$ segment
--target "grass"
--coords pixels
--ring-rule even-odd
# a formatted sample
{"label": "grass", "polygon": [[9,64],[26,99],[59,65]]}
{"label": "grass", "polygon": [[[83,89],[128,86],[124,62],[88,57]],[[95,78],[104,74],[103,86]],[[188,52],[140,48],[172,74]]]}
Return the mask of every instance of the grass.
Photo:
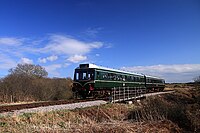
{"label": "grass", "polygon": [[[127,118],[128,113],[132,110],[137,108],[133,105],[117,104],[109,104],[105,105],[82,109],[78,109],[71,111],[67,110],[57,111],[53,111],[45,113],[26,113],[22,115],[18,116],[8,117],[4,117],[0,118],[1,123],[0,124],[0,132],[15,132],[13,133],[33,132],[81,132],[79,133],[86,132],[92,133],[97,132],[101,132],[105,133],[110,132],[114,132],[118,133],[125,132],[140,132],[138,131],[144,132],[159,131],[159,129],[166,131],[172,130],[172,127],[178,131],[178,127],[174,126],[172,122],[165,120],[161,120],[149,123],[141,122],[141,123],[130,121]],[[155,123],[163,124],[163,126],[159,126]]]}
{"label": "grass", "polygon": [[6,103],[0,103],[0,106],[10,105],[14,105],[23,104],[35,103],[36,101],[29,102],[25,102],[21,101],[23,102],[18,102]]}
{"label": "grass", "polygon": [[104,133],[111,132],[115,133],[119,133],[123,132],[128,133],[132,132],[143,133],[143,132],[150,133],[154,132],[157,133],[192,132],[200,132],[200,102],[198,101],[200,94],[198,89],[187,88],[185,85],[183,89],[177,87],[175,93],[163,95],[158,97],[149,98],[140,102],[131,105],[125,104],[108,104],[104,105],[72,110],[67,110],[53,111],[44,113],[25,113],[19,116],[11,116],[7,117],[3,116],[0,117],[0,132],[6,132],[19,133],[32,132],[36,133],[43,132],[56,132],[83,133],[81,132],[90,133],[99,132]]}

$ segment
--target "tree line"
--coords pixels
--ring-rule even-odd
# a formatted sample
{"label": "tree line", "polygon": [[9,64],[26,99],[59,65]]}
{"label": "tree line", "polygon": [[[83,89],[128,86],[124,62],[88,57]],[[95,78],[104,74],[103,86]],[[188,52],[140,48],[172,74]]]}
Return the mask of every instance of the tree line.
{"label": "tree line", "polygon": [[17,67],[13,68],[9,70],[9,74],[5,77],[0,79],[0,102],[11,102],[32,101],[42,101],[53,100],[68,99],[72,97],[71,87],[72,83],[72,82],[71,78],[48,78],[48,72],[42,67],[38,65],[28,64],[18,64]]}

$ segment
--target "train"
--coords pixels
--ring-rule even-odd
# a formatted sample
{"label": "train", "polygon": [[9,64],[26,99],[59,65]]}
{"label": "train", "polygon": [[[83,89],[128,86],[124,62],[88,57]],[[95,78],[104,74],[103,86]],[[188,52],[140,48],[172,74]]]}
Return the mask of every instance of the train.
{"label": "train", "polygon": [[84,98],[91,97],[108,96],[111,94],[114,87],[127,87],[142,88],[146,90],[146,92],[159,91],[163,91],[165,87],[165,80],[161,78],[156,77],[142,74],[135,73],[121,70],[109,68],[92,64],[79,64],[79,66],[75,69],[74,74],[73,85],[72,90],[74,93],[76,97],[80,97]]}

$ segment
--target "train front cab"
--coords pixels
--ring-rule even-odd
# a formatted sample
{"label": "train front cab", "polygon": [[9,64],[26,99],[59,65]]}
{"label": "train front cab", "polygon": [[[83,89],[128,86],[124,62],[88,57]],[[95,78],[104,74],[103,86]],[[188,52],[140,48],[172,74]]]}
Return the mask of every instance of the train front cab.
{"label": "train front cab", "polygon": [[76,95],[75,97],[79,96],[83,98],[85,98],[91,95],[91,93],[94,89],[94,81],[95,73],[94,69],[75,69],[74,76],[74,80],[72,90],[75,94]]}

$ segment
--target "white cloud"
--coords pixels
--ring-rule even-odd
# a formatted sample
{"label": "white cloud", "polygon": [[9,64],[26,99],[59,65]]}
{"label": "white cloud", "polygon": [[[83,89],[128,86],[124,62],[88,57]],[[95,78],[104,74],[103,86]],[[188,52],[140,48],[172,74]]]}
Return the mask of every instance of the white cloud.
{"label": "white cloud", "polygon": [[46,63],[47,61],[47,59],[45,58],[38,58],[38,62],[42,63]]}
{"label": "white cloud", "polygon": [[16,66],[16,64],[17,64],[15,60],[14,60],[8,56],[4,54],[0,53],[0,69],[3,70],[1,69],[7,70]]}
{"label": "white cloud", "polygon": [[42,63],[46,63],[48,61],[52,61],[50,62],[57,60],[58,58],[58,56],[54,55],[44,58],[38,58],[38,62]]}
{"label": "white cloud", "polygon": [[73,55],[78,54],[83,55],[89,53],[92,49],[96,49],[102,47],[103,45],[103,43],[101,42],[86,42],[80,41],[76,39],[65,36],[59,35],[53,35],[50,37],[50,41],[43,49],[42,47],[39,51],[46,53],[50,52],[51,53],[62,54],[69,55]]}
{"label": "white cloud", "polygon": [[33,64],[33,60],[32,60],[28,58],[23,58],[25,57],[21,58],[20,63],[25,64]]}
{"label": "white cloud", "polygon": [[[42,39],[14,38],[15,37],[0,38],[0,48],[0,52],[7,55],[12,58],[14,57],[14,56],[18,58],[17,61],[20,57],[20,59],[28,54],[33,54],[37,56],[45,56],[50,54],[54,54],[53,55],[48,57],[42,58],[43,57],[38,57],[38,62],[41,63],[46,63],[49,61],[53,61],[58,60],[58,56],[56,55],[60,55],[63,60],[67,57],[70,57],[68,61],[73,62],[78,62],[82,60],[86,60],[87,58],[87,54],[89,54],[92,50],[101,48],[104,45],[103,42],[94,41],[92,42],[81,41],[72,37],[64,35],[57,35],[53,34],[55,35],[50,35]],[[16,47],[10,47],[12,46],[18,46]],[[21,60],[24,61],[24,60],[25,59]]]}
{"label": "white cloud", "polygon": [[99,32],[103,29],[102,27],[92,28],[91,27],[89,28],[83,33],[90,37],[95,38]]}
{"label": "white cloud", "polygon": [[109,43],[108,43],[104,45],[105,48],[109,48],[108,49],[113,47],[113,44]]}
{"label": "white cloud", "polygon": [[87,44],[91,47],[89,48],[96,48],[97,49],[102,47],[103,46],[102,42],[91,42],[93,43],[89,43]]}
{"label": "white cloud", "polygon": [[70,57],[67,59],[67,60],[71,62],[76,63],[86,60],[87,60],[87,57],[82,55],[75,55]]}
{"label": "white cloud", "polygon": [[64,67],[67,67],[72,64],[68,63],[64,63]]}
{"label": "white cloud", "polygon": [[60,72],[59,74],[58,69],[62,68],[62,65],[60,64],[52,64],[54,65],[43,66],[48,73],[52,76],[60,76]]}
{"label": "white cloud", "polygon": [[193,80],[193,78],[200,74],[200,64],[176,64],[172,65],[160,65],[146,66],[142,66],[126,67],[122,67],[123,70],[125,70],[140,73],[163,77],[168,82],[189,82]]}
{"label": "white cloud", "polygon": [[0,45],[14,46],[17,46],[22,44],[23,39],[16,38],[10,37],[2,37],[4,38],[0,38]]}
{"label": "white cloud", "polygon": [[[32,64],[36,60],[32,60],[36,58],[38,63],[45,63],[48,65],[48,63],[58,60],[58,62],[64,65],[54,65],[52,69],[49,68],[50,66],[47,66],[47,69],[58,75],[57,70],[66,67],[70,65],[70,63],[76,63],[87,60],[87,56],[92,50],[101,48],[105,45],[104,44],[103,42],[93,41],[82,41],[72,37],[64,35],[57,35],[53,34],[55,35],[49,35],[42,38],[35,38],[37,39],[29,38],[5,37],[0,37],[0,71],[4,70],[5,71],[17,65],[17,63],[27,63]],[[66,59],[67,57],[67,61],[66,63]],[[47,55],[52,55],[50,56]]]}
{"label": "white cloud", "polygon": [[147,66],[143,66],[127,67],[122,67],[132,71],[134,71],[134,70],[142,72],[145,71],[157,72],[172,73],[177,73],[192,72],[197,71],[199,70],[200,72],[200,64],[176,64],[172,65],[159,65]]}
{"label": "white cloud", "polygon": [[58,56],[53,55],[48,57],[47,56],[47,60],[52,61],[54,61],[58,59]]}

